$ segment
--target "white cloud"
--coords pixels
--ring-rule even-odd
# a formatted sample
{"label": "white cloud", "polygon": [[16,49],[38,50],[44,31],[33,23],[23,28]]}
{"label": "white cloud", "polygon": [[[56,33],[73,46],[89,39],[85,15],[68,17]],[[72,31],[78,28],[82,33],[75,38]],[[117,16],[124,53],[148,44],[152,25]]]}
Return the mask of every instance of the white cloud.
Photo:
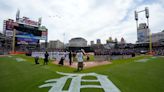
{"label": "white cloud", "polygon": [[[106,39],[110,36],[114,37],[113,38],[113,39],[117,37],[119,41],[123,36],[127,42],[135,42],[137,37],[136,36],[136,26],[134,18],[134,10],[142,10],[147,5],[150,9],[150,25],[152,32],[157,32],[161,31],[164,27],[163,28],[162,24],[164,21],[163,16],[164,18],[164,12],[162,0],[148,4],[144,4],[144,0],[137,0],[139,1],[131,0],[77,0],[27,0],[26,2],[21,0],[16,0],[4,1],[0,0],[1,4],[4,5],[0,10],[0,25],[1,23],[0,29],[2,29],[2,23],[4,19],[11,18],[15,18],[15,14],[18,7],[21,11],[21,16],[26,16],[36,20],[40,17],[44,18],[43,19],[42,24],[46,26],[48,28],[49,32],[49,37],[48,35],[49,40],[56,40],[58,39],[62,41],[65,39],[65,43],[73,37],[83,37],[89,41],[98,39],[99,38],[101,39],[103,43],[104,43]],[[144,16],[145,15],[141,14],[141,21],[139,22],[144,22]],[[63,37],[63,33],[65,33],[65,38]]]}

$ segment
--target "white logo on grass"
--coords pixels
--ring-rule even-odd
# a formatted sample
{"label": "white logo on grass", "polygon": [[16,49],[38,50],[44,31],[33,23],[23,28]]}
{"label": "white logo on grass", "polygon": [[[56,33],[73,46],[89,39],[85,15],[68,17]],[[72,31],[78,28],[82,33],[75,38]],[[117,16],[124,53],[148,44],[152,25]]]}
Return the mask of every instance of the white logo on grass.
{"label": "white logo on grass", "polygon": [[143,63],[148,61],[152,59],[156,59],[158,57],[150,57],[152,58],[142,59],[137,60],[134,62],[143,62]]}
{"label": "white logo on grass", "polygon": [[[120,91],[107,77],[107,76],[94,73],[90,73],[78,74],[67,73],[57,72],[58,74],[65,75],[65,76],[58,79],[52,79],[45,81],[47,83],[38,87],[40,88],[47,87],[51,87],[49,91],[50,92],[80,92],[80,89],[83,88],[101,88],[105,91],[103,92],[120,92]],[[71,78],[72,78],[72,80],[68,89],[69,90],[63,90],[63,88],[67,80],[67,79]],[[100,85],[81,85],[81,82],[100,82]],[[95,80],[85,80],[81,78],[84,76],[94,76],[98,78]]]}
{"label": "white logo on grass", "polygon": [[141,60],[137,60],[136,62],[146,62],[150,59],[139,59]]}

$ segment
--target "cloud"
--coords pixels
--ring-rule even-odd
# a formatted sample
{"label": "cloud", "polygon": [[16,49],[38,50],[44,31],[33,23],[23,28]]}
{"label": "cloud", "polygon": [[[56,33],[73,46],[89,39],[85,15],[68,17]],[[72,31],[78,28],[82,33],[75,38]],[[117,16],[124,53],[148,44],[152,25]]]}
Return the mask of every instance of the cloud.
{"label": "cloud", "polygon": [[[83,37],[88,40],[88,42],[92,40],[101,39],[104,44],[105,40],[109,38],[111,36],[113,39],[117,37],[119,41],[123,36],[125,38],[126,42],[130,42],[134,43],[137,39],[136,34],[136,26],[134,18],[134,10],[141,10],[145,8],[146,6],[149,7],[150,11],[150,27],[152,32],[158,32],[164,29],[162,25],[164,21],[163,16],[164,18],[164,10],[163,6],[164,4],[163,0],[159,0],[155,1],[151,0],[149,2],[145,0],[90,0],[37,0],[27,0],[26,2],[21,0],[10,0],[10,2],[5,0],[1,0],[0,3],[1,3],[0,14],[1,14],[0,19],[0,25],[1,23],[0,29],[2,29],[2,24],[4,19],[10,18],[14,18],[15,20],[15,14],[17,9],[19,8],[21,12],[21,16],[26,16],[34,20],[36,20],[40,17],[42,17],[42,24],[46,26],[49,30],[48,35],[49,40],[56,40],[58,39],[62,41],[68,42],[71,38],[76,37]],[[144,14],[140,14],[140,22],[145,22]],[[63,34],[65,34],[65,38],[64,36]]]}

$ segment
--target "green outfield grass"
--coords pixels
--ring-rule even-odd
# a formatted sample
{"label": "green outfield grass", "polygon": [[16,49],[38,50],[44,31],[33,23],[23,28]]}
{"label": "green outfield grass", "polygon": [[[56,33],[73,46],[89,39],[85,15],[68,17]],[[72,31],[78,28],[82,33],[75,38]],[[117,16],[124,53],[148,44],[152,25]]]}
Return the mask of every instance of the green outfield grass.
{"label": "green outfield grass", "polygon": [[[120,92],[164,92],[164,57],[161,57],[153,58],[149,56],[139,56],[132,58],[120,60],[116,60],[112,61],[112,64],[94,67],[92,68],[84,69],[83,71],[77,72],[76,69],[72,68],[59,66],[54,64],[50,63],[47,65],[43,65],[43,61],[41,58],[39,66],[34,64],[34,59],[30,57],[28,57],[24,55],[18,55],[10,57],[6,56],[4,57],[0,57],[0,91],[3,92],[48,92],[49,88],[38,88],[38,86],[42,85],[46,80],[54,78],[59,78],[62,76],[57,74],[56,75],[56,71],[74,73],[88,73],[93,72],[105,75],[107,75],[110,80],[122,91]],[[81,92],[103,92],[103,90],[101,89],[88,89],[84,88],[86,89],[81,89]],[[134,62],[142,59],[150,59],[146,62]],[[17,61],[16,58],[22,58],[26,61]],[[92,79],[92,76],[87,76],[89,77],[84,77],[84,79]],[[70,84],[68,80],[66,87],[66,88],[63,89],[68,89],[69,84]],[[92,82],[94,83],[91,84],[99,85],[100,84]],[[88,84],[86,83],[81,83],[84,84]],[[93,79],[95,79],[94,76]]]}

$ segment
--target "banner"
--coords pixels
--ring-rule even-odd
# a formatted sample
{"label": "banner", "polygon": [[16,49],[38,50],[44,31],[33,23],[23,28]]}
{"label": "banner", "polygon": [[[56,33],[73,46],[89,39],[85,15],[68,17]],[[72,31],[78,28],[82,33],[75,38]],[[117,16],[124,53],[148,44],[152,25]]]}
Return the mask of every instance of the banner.
{"label": "banner", "polygon": [[45,40],[48,38],[45,36],[36,36],[33,34],[31,33],[33,32],[30,33],[19,31],[17,29],[16,33],[16,37],[21,38],[29,38],[30,39],[31,38],[32,39]]}
{"label": "banner", "polygon": [[[48,52],[49,54],[49,58],[52,59],[57,59],[55,60],[60,61],[61,57],[64,57],[66,61],[69,61],[69,52]],[[45,52],[32,52],[32,57],[34,57],[38,56],[40,58],[44,58],[44,56]]]}
{"label": "banner", "polygon": [[10,19],[6,21],[6,30],[13,30],[13,26],[14,28],[13,23],[15,21]]}
{"label": "banner", "polygon": [[35,39],[28,38],[30,39],[26,38],[17,38],[17,44],[38,44],[39,40]]}
{"label": "banner", "polygon": [[6,30],[6,35],[7,37],[12,36],[13,36],[13,31],[11,30]]}
{"label": "banner", "polygon": [[39,23],[35,21],[28,19],[30,18],[24,17],[23,18],[19,18],[17,21],[19,24],[23,24],[32,26],[39,27]]}

